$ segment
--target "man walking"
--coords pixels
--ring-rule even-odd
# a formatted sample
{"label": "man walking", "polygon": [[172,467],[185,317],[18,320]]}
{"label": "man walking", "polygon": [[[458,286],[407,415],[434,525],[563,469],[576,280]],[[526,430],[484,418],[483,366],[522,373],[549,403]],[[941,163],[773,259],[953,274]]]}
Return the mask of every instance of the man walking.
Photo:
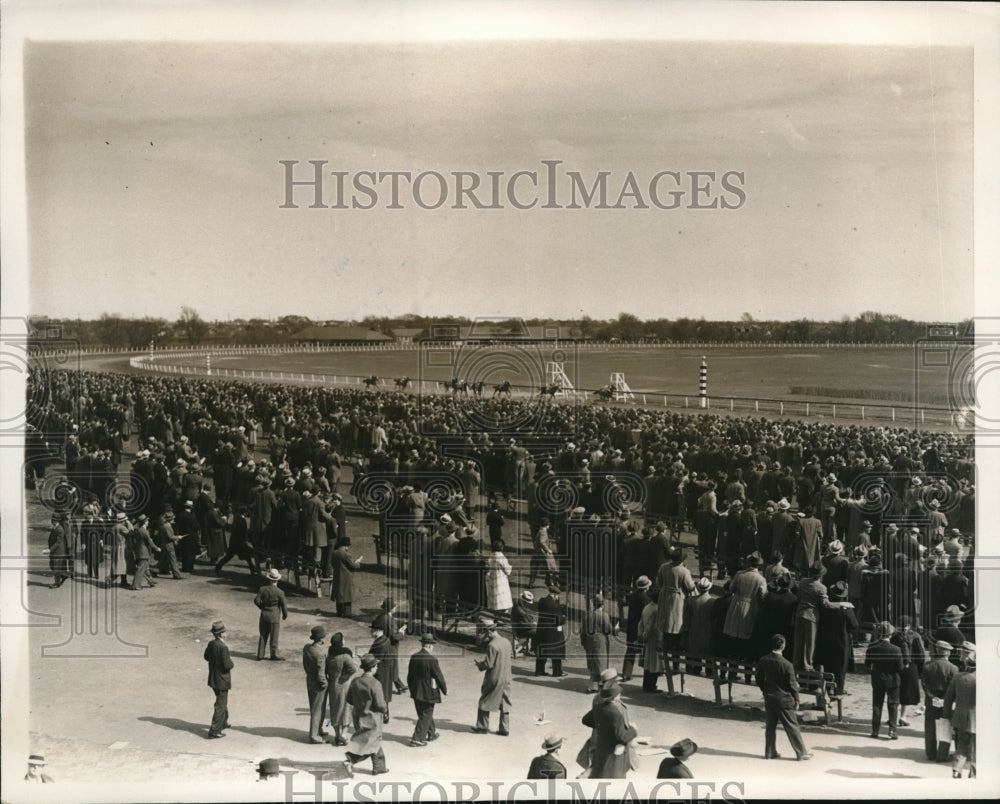
{"label": "man walking", "polygon": [[422,747],[439,738],[434,719],[434,709],[436,704],[441,702],[441,696],[447,694],[447,686],[437,658],[432,654],[436,640],[432,632],[421,635],[421,650],[411,656],[407,674],[407,684],[416,709],[417,719],[410,743],[410,747]]}
{"label": "man walking", "polygon": [[812,754],[807,752],[796,719],[795,713],[799,706],[799,687],[792,664],[782,655],[785,645],[785,637],[777,633],[771,640],[771,653],[761,658],[756,667],[757,684],[764,696],[765,706],[765,759],[781,758],[776,749],[776,728],[780,720],[798,760],[802,761],[812,759]]}
{"label": "man walking", "polygon": [[902,654],[900,648],[890,643],[889,639],[895,629],[889,622],[883,622],[876,626],[875,636],[877,640],[866,650],[865,663],[870,668],[872,691],[872,727],[871,738],[878,738],[880,729],[883,704],[888,701],[888,739],[897,740],[896,727],[898,720],[900,676],[903,670]]}
{"label": "man walking", "polygon": [[581,643],[586,655],[587,663],[590,674],[590,684],[587,692],[596,693],[599,688],[601,673],[609,667],[610,661],[611,637],[614,630],[610,619],[604,608],[604,600],[602,594],[598,593],[593,597],[591,610],[584,614],[581,630]]}
{"label": "man walking", "polygon": [[215,621],[211,628],[214,639],[205,647],[204,658],[208,663],[208,686],[212,688],[216,697],[212,720],[208,735],[210,739],[225,737],[224,729],[229,727],[228,694],[231,687],[231,677],[230,672],[233,666],[228,647],[223,638],[227,626],[221,621]]}
{"label": "man walking", "polygon": [[[160,552],[160,548],[154,544],[147,529],[148,517],[143,514],[138,517],[135,529],[131,532],[132,548],[136,563],[136,568],[131,587],[132,590],[141,590],[144,582],[150,586],[157,585],[152,579],[150,571],[150,563],[153,552]],[[116,528],[127,529],[126,516],[124,512],[118,512],[117,517]]]}
{"label": "man walking", "polygon": [[283,592],[277,585],[281,577],[280,573],[277,569],[273,568],[268,571],[266,578],[268,583],[260,588],[254,600],[254,605],[260,609],[259,626],[259,637],[257,653],[257,661],[263,660],[266,647],[270,641],[270,660],[280,661],[284,659],[278,654],[281,621],[288,618],[286,600]]}
{"label": "man walking", "polygon": [[322,645],[326,635],[325,628],[320,625],[312,626],[310,637],[312,642],[303,647],[303,666],[305,671],[310,714],[310,742],[322,745],[325,732],[322,729],[327,683],[325,672],[326,653]]}
{"label": "man walking", "polygon": [[498,634],[496,623],[492,620],[486,620],[480,624],[485,631],[486,645],[486,654],[484,659],[474,661],[478,669],[485,672],[482,684],[476,723],[472,730],[476,734],[488,733],[489,727],[490,711],[498,709],[500,713],[497,734],[503,736],[509,736],[509,714],[512,679],[512,648],[510,642]]}

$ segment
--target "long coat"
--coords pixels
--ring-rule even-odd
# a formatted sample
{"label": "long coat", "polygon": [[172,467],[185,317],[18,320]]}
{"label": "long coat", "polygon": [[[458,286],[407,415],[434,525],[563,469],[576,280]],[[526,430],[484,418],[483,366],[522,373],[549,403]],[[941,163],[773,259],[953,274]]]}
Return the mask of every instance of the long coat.
{"label": "long coat", "polygon": [[560,659],[566,656],[566,640],[563,625],[565,621],[564,609],[561,603],[552,597],[548,596],[539,600],[537,605],[538,615],[536,634],[536,649],[539,657]]}
{"label": "long coat", "polygon": [[54,572],[60,574],[70,574],[72,564],[68,536],[68,524],[61,522],[53,523],[48,540],[50,569]]}
{"label": "long coat", "polygon": [[398,666],[398,660],[388,637],[384,634],[374,640],[368,652],[378,659],[378,664],[373,677],[380,685],[386,705],[391,702],[394,686],[394,681]]}
{"label": "long coat", "polygon": [[976,698],[976,674],[974,670],[970,672],[962,672],[955,676],[950,682],[944,698],[944,717],[949,718],[954,729],[958,731],[976,732],[975,720]]}
{"label": "long coat", "polygon": [[487,644],[485,658],[478,664],[485,671],[482,683],[478,709],[482,711],[490,711],[500,709],[502,704],[509,706],[511,702],[512,669],[513,653],[511,642],[495,633]]}
{"label": "long coat", "polygon": [[715,599],[709,592],[695,596],[688,597],[685,602],[685,608],[683,632],[687,635],[685,650],[695,656],[710,656],[712,652],[712,609]]}
{"label": "long coat", "polygon": [[324,504],[319,497],[312,496],[304,500],[302,508],[305,542],[306,546],[313,547],[326,547],[328,543],[326,523],[334,520],[327,512]]}
{"label": "long coat", "polygon": [[640,625],[639,635],[643,645],[643,663],[644,671],[648,673],[660,673],[663,669],[663,665],[661,649],[662,645],[662,634],[658,624],[658,602],[652,600],[643,610]]}
{"label": "long coat", "polygon": [[853,606],[838,606],[820,609],[815,649],[814,664],[823,667],[824,671],[832,673],[838,676],[847,673],[853,663],[852,632],[860,628]]}
{"label": "long coat", "polygon": [[487,599],[487,608],[496,611],[509,610],[513,605],[508,577],[512,571],[512,566],[502,552],[497,551],[491,553],[486,562],[487,571],[485,576]]}
{"label": "long coat", "polygon": [[683,606],[685,596],[693,592],[695,587],[690,571],[682,564],[667,563],[660,567],[655,584],[659,589],[659,609],[658,624],[661,631],[670,634],[677,634],[681,631],[683,620]]}
{"label": "long coat", "polygon": [[349,553],[349,546],[343,546],[334,551],[332,562],[334,578],[331,591],[331,599],[338,603],[344,604],[353,602],[353,573],[359,568]]}
{"label": "long coat", "polygon": [[351,682],[357,677],[360,667],[350,651],[328,656],[325,663],[325,672],[328,683],[328,702],[332,726],[343,728],[350,724],[351,720],[347,712],[347,697]]}
{"label": "long coat", "polygon": [[346,750],[353,755],[364,756],[377,753],[381,749],[383,720],[382,714],[388,712],[388,705],[383,694],[383,688],[371,674],[365,673],[350,682],[347,699],[352,708],[352,718],[354,732]]}
{"label": "long coat", "polygon": [[620,754],[614,754],[616,746],[626,746],[637,736],[637,732],[629,721],[627,708],[620,700],[608,699],[591,709],[583,718],[583,724],[594,729],[592,744],[593,750],[589,778],[625,778],[629,768],[629,758],[627,750]]}
{"label": "long coat", "polygon": [[586,613],[581,624],[581,644],[585,651],[589,670],[593,676],[597,676],[611,665],[611,637],[613,629],[611,621],[603,607]]}
{"label": "long coat", "polygon": [[756,569],[748,569],[739,572],[734,576],[730,587],[733,594],[733,600],[727,612],[723,630],[725,634],[740,639],[750,639],[760,612],[760,603],[767,595],[766,580]]}

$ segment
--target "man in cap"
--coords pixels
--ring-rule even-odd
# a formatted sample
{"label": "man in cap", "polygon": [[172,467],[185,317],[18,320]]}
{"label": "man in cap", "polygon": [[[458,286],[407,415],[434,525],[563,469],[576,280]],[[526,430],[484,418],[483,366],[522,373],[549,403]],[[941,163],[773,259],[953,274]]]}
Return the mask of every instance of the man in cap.
{"label": "man in cap", "polygon": [[484,673],[481,689],[481,696],[478,703],[477,719],[472,731],[480,734],[489,732],[490,711],[499,709],[498,735],[509,736],[509,711],[511,703],[512,669],[513,654],[510,642],[498,634],[496,622],[490,619],[481,623],[486,641],[484,658],[474,662],[478,669]]}
{"label": "man in cap", "polygon": [[366,654],[361,659],[362,674],[353,680],[348,691],[348,701],[351,705],[354,733],[347,747],[347,759],[350,766],[371,757],[374,776],[388,772],[382,747],[382,732],[384,717],[388,712],[388,705],[383,694],[382,686],[373,676],[378,664],[376,657],[371,654]]}
{"label": "man in cap", "polygon": [[324,742],[323,737],[325,733],[322,729],[326,691],[328,683],[325,672],[326,652],[322,646],[327,632],[322,625],[316,625],[311,628],[310,641],[303,649],[303,667],[305,671],[310,715],[310,742],[320,744]]}
{"label": "man in cap", "polygon": [[229,727],[228,694],[231,687],[231,677],[230,672],[233,667],[229,649],[223,637],[226,632],[226,625],[221,621],[215,621],[211,628],[214,639],[208,643],[204,652],[204,658],[208,664],[208,686],[213,689],[216,699],[208,737],[212,739],[224,737],[224,729]]}
{"label": "man in cap", "polygon": [[266,575],[267,584],[261,587],[254,600],[254,605],[260,609],[259,624],[259,638],[257,652],[257,661],[263,660],[266,646],[270,643],[270,659],[277,661],[284,660],[278,653],[281,621],[287,619],[287,603],[283,592],[278,586],[281,576],[277,568],[271,568]]}
{"label": "man in cap", "polygon": [[872,731],[870,737],[878,739],[884,702],[888,701],[888,739],[897,740],[896,727],[898,719],[900,676],[903,670],[903,662],[901,649],[889,641],[894,629],[890,622],[884,621],[876,625],[875,635],[876,640],[866,651],[865,663],[870,669],[873,698],[872,703]]}
{"label": "man in cap", "polygon": [[553,733],[546,736],[541,746],[544,753],[534,758],[530,764],[527,779],[567,779],[567,769],[557,757],[558,752],[564,742],[564,738]]}
{"label": "man in cap", "polygon": [[437,658],[432,654],[436,640],[432,632],[421,635],[421,649],[412,655],[408,666],[407,683],[416,711],[417,719],[409,745],[413,747],[422,747],[439,738],[434,719],[434,709],[436,704],[441,702],[441,696],[447,694],[447,685]]}
{"label": "man in cap", "polygon": [[756,667],[756,683],[763,693],[765,705],[765,759],[781,758],[776,749],[776,725],[781,722],[798,760],[809,760],[813,755],[807,751],[797,723],[796,711],[799,707],[799,687],[792,664],[782,655],[785,647],[785,637],[779,633],[772,637],[770,653],[760,659]]}
{"label": "man in cap", "polygon": [[925,663],[920,679],[925,695],[925,716],[924,720],[925,754],[928,760],[935,762],[946,762],[949,756],[951,741],[951,730],[950,725],[944,715],[944,697],[952,680],[958,673],[958,668],[949,660],[953,647],[949,642],[941,640],[932,643],[932,658]]}
{"label": "man in cap", "polygon": [[46,764],[44,755],[39,754],[31,754],[28,759],[28,763],[27,772],[23,781],[34,783],[54,783],[54,779],[50,776],[42,772]]}
{"label": "man in cap", "polygon": [[585,652],[590,678],[589,692],[597,692],[601,674],[610,664],[611,637],[614,630],[610,618],[604,608],[604,597],[598,592],[592,598],[590,610],[585,613],[581,625],[581,644]]}

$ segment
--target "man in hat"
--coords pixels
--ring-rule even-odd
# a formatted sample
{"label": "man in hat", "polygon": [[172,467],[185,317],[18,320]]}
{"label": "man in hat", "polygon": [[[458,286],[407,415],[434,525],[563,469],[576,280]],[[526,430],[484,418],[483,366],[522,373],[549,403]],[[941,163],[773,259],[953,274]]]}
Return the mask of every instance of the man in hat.
{"label": "man in hat", "polygon": [[331,592],[331,598],[336,604],[336,611],[338,617],[350,617],[352,613],[353,593],[353,574],[361,567],[362,557],[355,559],[350,553],[352,543],[350,537],[345,536],[339,539],[338,547],[333,551],[332,563],[333,581]]}
{"label": "man in hat", "polygon": [[534,606],[534,594],[528,590],[524,590],[514,602],[511,611],[511,623],[515,646],[514,653],[515,657],[520,653],[526,656],[534,654],[534,643],[537,625],[537,616]]}
{"label": "man in hat", "polygon": [[828,588],[841,581],[847,581],[849,562],[845,555],[844,543],[835,538],[827,547],[827,551],[821,562],[825,569],[823,581]]}
{"label": "man in hat", "polygon": [[604,600],[602,594],[598,593],[593,596],[590,610],[585,613],[581,625],[581,643],[585,652],[590,678],[589,692],[597,692],[601,674],[610,664],[611,637],[614,630],[610,618],[604,609]]}
{"label": "man in hat", "polygon": [[69,532],[70,528],[68,515],[64,515],[54,512],[51,518],[52,524],[48,541],[50,570],[54,573],[55,580],[52,588],[58,588],[69,578],[73,576],[71,552],[69,544],[70,536]]}
{"label": "man in hat", "polygon": [[326,652],[323,647],[326,634],[325,628],[321,625],[316,625],[311,628],[310,637],[311,642],[303,647],[303,667],[306,674],[307,694],[309,703],[310,719],[309,739],[311,743],[322,744],[325,733],[322,729],[327,685],[328,683],[325,672]]}
{"label": "man in hat", "polygon": [[643,610],[650,602],[649,591],[652,584],[647,575],[640,575],[635,581],[627,600],[626,641],[626,649],[623,661],[622,681],[631,681],[636,657],[642,652],[642,645],[640,639],[640,628]]}
{"label": "man in hat", "polygon": [[180,512],[171,523],[174,533],[178,536],[177,552],[182,572],[194,572],[195,559],[200,551],[200,539],[201,527],[195,514],[193,500],[184,500]]}
{"label": "man in hat", "polygon": [[263,660],[266,646],[270,643],[270,659],[277,661],[284,660],[278,653],[281,621],[288,618],[286,600],[283,592],[278,586],[281,576],[279,571],[275,568],[271,568],[266,575],[267,584],[261,587],[254,600],[254,605],[260,609],[259,624],[259,638],[257,652],[257,661]]}
{"label": "man in hat", "polygon": [[925,695],[925,715],[924,720],[925,754],[928,760],[935,762],[946,762],[950,754],[951,732],[950,724],[944,715],[944,697],[952,680],[958,673],[958,669],[949,659],[954,647],[948,642],[941,639],[932,643],[932,658],[924,664],[923,672],[920,679]]}
{"label": "man in hat", "polygon": [[35,783],[54,783],[54,779],[50,776],[42,772],[46,764],[44,755],[39,754],[31,754],[28,759],[28,763],[27,772],[23,781]]}
{"label": "man in hat", "polygon": [[156,530],[159,552],[159,572],[164,575],[170,573],[174,579],[184,579],[181,574],[176,552],[176,546],[180,538],[173,529],[174,515],[172,511],[166,511],[160,518]]}
{"label": "man in hat", "polygon": [[693,778],[693,775],[684,762],[698,750],[698,745],[687,737],[673,744],[670,748],[671,756],[664,759],[660,764],[657,775],[657,779]]}
{"label": "man in hat", "polygon": [[792,664],[782,655],[785,647],[785,637],[776,633],[771,640],[771,652],[759,660],[756,667],[757,684],[763,693],[765,705],[765,759],[781,758],[776,749],[776,725],[781,722],[798,760],[809,760],[813,755],[807,751],[797,723],[796,711],[799,707],[799,687]]}
{"label": "man in hat", "polygon": [[208,737],[212,739],[224,737],[224,729],[229,727],[228,694],[231,687],[231,677],[230,672],[233,667],[229,649],[223,637],[226,632],[226,625],[221,621],[215,621],[211,628],[214,639],[208,643],[204,652],[204,658],[208,664],[208,686],[212,688],[216,699]]}
{"label": "man in hat", "polygon": [[[137,518],[136,526],[131,532],[131,544],[136,563],[136,568],[131,587],[134,591],[141,589],[144,582],[151,587],[157,585],[152,579],[150,571],[150,564],[153,553],[160,553],[160,548],[155,545],[148,531],[148,517],[143,514]],[[125,512],[118,512],[116,526],[127,528]]]}
{"label": "man in hat", "polygon": [[567,675],[562,668],[562,662],[566,654],[566,639],[563,627],[566,619],[565,611],[560,599],[560,588],[550,585],[548,595],[538,602],[538,623],[536,633],[536,652],[535,675],[540,676],[548,675],[545,671],[546,661],[552,660],[552,676],[561,677]]}
{"label": "man in hat", "polygon": [[507,639],[498,634],[496,622],[491,619],[481,623],[486,641],[484,659],[474,661],[478,669],[484,673],[478,707],[476,723],[471,731],[481,734],[489,732],[490,711],[499,710],[498,735],[509,736],[509,711],[511,703],[512,669],[513,654],[511,644]]}
{"label": "man in hat", "polygon": [[553,733],[546,736],[541,746],[544,753],[534,758],[529,767],[527,779],[567,779],[567,774],[566,768],[557,757],[558,752],[564,742],[564,738]]}
{"label": "man in hat", "polygon": [[266,781],[278,777],[280,773],[280,765],[277,759],[269,758],[261,761],[257,767],[258,777],[257,781]]}
{"label": "man in hat", "polygon": [[901,649],[889,641],[894,629],[890,622],[884,621],[876,625],[875,640],[866,652],[865,663],[870,669],[873,698],[872,703],[872,731],[870,737],[878,739],[884,702],[888,701],[888,739],[897,740],[896,727],[898,719],[900,676],[903,670],[903,662]]}
{"label": "man in hat", "polygon": [[789,565],[801,574],[806,574],[811,566],[819,562],[821,558],[821,547],[824,532],[820,520],[815,517],[811,506],[800,512],[794,545],[792,549],[792,559]]}
{"label": "man in hat", "polygon": [[384,716],[389,710],[380,684],[373,675],[378,665],[376,657],[367,653],[361,659],[362,674],[353,680],[348,691],[348,701],[352,707],[352,716],[354,732],[348,745],[346,754],[349,765],[357,764],[370,756],[373,766],[373,775],[383,774],[388,772],[382,747],[382,732]]}
{"label": "man in hat", "polygon": [[969,778],[974,778],[976,773],[976,646],[971,643],[965,643],[965,654],[960,671],[951,679],[944,697],[943,716],[951,721],[955,740],[955,754],[953,759],[952,774],[953,778],[961,778],[962,771],[968,762]]}
{"label": "man in hat", "polygon": [[582,724],[593,729],[591,744],[591,766],[589,778],[625,778],[632,765],[633,758],[630,744],[639,734],[630,722],[627,706],[621,701],[622,687],[616,682],[612,682],[598,692],[599,702],[591,707],[582,720]]}
{"label": "man in hat", "polygon": [[447,685],[437,658],[433,653],[436,640],[432,632],[421,635],[421,649],[412,655],[408,666],[407,683],[416,710],[417,718],[409,746],[414,747],[426,746],[427,742],[437,740],[439,736],[434,720],[434,706],[442,701],[442,695],[447,695]]}
{"label": "man in hat", "polygon": [[800,582],[798,589],[798,603],[795,615],[793,639],[796,669],[812,670],[820,609],[829,606],[827,587],[819,581],[823,571],[822,565],[816,561],[807,571],[807,577]]}
{"label": "man in hat", "polygon": [[398,606],[393,598],[387,596],[381,606],[382,611],[375,619],[373,626],[377,625],[388,639],[389,643],[388,651],[384,657],[380,659],[380,666],[379,675],[386,674],[394,687],[397,694],[408,690],[399,677],[399,666],[398,649],[399,643],[407,631],[407,624],[397,626],[395,615]]}

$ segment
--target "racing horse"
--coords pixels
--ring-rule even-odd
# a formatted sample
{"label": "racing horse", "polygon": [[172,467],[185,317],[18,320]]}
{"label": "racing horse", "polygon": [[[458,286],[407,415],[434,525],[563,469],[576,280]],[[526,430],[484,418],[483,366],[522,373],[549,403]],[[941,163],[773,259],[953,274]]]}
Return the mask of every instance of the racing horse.
{"label": "racing horse", "polygon": [[396,390],[406,390],[410,385],[410,379],[407,375],[403,377],[394,379],[395,385]]}
{"label": "racing horse", "polygon": [[613,398],[615,393],[613,389],[610,385],[606,385],[601,388],[594,391],[593,394],[603,401],[609,401]]}
{"label": "racing horse", "polygon": [[499,395],[504,394],[509,397],[511,396],[512,383],[509,380],[493,386],[494,390],[493,396],[495,397]]}
{"label": "racing horse", "polygon": [[379,378],[375,375],[371,375],[371,376],[364,378],[363,382],[367,390],[374,388],[377,389],[380,384]]}

